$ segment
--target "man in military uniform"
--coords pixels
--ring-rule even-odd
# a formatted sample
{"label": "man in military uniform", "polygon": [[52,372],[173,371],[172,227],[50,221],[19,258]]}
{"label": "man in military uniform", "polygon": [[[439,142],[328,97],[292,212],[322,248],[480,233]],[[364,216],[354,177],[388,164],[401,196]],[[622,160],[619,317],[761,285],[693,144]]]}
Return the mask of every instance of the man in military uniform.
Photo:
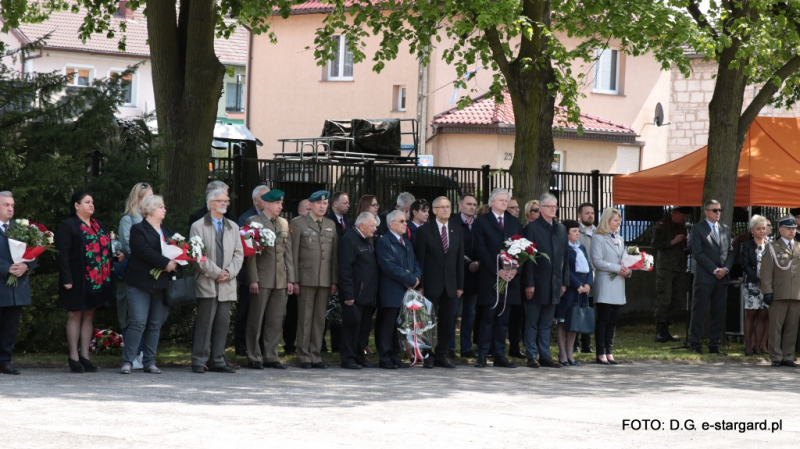
{"label": "man in military uniform", "polygon": [[[282,212],[284,192],[274,189],[263,195],[264,208],[261,213],[247,220],[246,224],[259,223],[266,229],[272,230],[276,235],[274,246],[265,246],[261,253],[247,258],[246,266],[249,289],[251,294],[247,325],[246,339],[248,367],[255,369],[266,367],[282,369],[287,367],[278,360],[278,349],[287,302],[287,293],[292,294],[294,290],[295,276],[288,222],[278,215]],[[263,346],[263,361],[259,338]]]}
{"label": "man in military uniform", "polygon": [[663,218],[655,227],[652,242],[652,247],[657,253],[655,259],[657,299],[654,316],[656,324],[656,331],[655,342],[677,341],[679,339],[670,333],[669,326],[676,309],[686,295],[685,274],[687,258],[685,253],[686,247],[687,231],[684,224],[691,212],[691,207],[677,207],[672,210],[671,214]]}
{"label": "man in military uniform", "polygon": [[761,260],[761,290],[764,296],[764,302],[769,305],[769,349],[772,366],[777,367],[781,366],[796,367],[794,359],[795,345],[800,317],[800,276],[798,276],[798,264],[800,264],[800,243],[795,241],[797,225],[792,216],[782,218],[779,222],[780,238],[770,243]]}
{"label": "man in military uniform", "polygon": [[298,291],[298,318],[297,353],[301,368],[328,368],[321,358],[321,345],[324,331],[328,297],[336,292],[338,265],[338,238],[335,222],[325,217],[330,196],[330,192],[322,190],[313,193],[309,198],[311,209],[309,213],[292,221],[290,229],[293,259],[299,283],[294,283],[294,290]]}

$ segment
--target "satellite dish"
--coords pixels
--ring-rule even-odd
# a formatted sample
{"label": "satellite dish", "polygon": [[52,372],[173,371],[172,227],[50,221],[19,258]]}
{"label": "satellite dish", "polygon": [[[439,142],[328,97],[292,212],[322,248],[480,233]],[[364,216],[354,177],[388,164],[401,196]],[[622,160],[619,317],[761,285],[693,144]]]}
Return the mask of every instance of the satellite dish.
{"label": "satellite dish", "polygon": [[664,123],[664,115],[663,108],[660,102],[655,106],[655,111],[654,124],[659,127],[663,125]]}

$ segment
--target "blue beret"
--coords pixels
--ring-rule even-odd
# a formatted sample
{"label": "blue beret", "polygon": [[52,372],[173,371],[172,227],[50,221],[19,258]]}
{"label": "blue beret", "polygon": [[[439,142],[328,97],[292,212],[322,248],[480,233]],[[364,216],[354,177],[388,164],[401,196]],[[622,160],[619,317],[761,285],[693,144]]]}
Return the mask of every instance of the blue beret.
{"label": "blue beret", "polygon": [[330,199],[330,192],[325,190],[321,190],[313,193],[308,199],[311,202],[322,201]]}
{"label": "blue beret", "polygon": [[284,192],[277,189],[273,189],[261,196],[261,199],[266,202],[273,202],[282,201],[284,198]]}
{"label": "blue beret", "polygon": [[778,223],[779,227],[796,228],[798,227],[794,218],[794,217],[789,216],[791,217],[785,217],[780,219]]}

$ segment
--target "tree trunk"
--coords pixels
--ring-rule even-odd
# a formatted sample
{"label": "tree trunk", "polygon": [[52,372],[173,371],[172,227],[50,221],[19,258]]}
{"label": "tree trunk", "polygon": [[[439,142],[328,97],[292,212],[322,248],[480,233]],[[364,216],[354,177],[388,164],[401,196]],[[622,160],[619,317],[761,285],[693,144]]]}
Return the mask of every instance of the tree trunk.
{"label": "tree trunk", "polygon": [[747,131],[747,127],[741,128],[739,124],[744,98],[744,92],[747,82],[747,78],[743,68],[731,69],[729,64],[735,59],[741,42],[734,39],[734,44],[721,53],[716,85],[709,107],[709,133],[707,166],[703,194],[703,202],[713,198],[720,202],[723,210],[721,221],[731,226],[737,180],[738,167],[742,145]]}
{"label": "tree trunk", "polygon": [[177,17],[174,2],[148,2],[146,11],[151,55],[154,91],[159,134],[169,145],[161,166],[164,180],[165,203],[172,216],[186,217],[196,205],[195,201],[203,194],[208,174],[208,163],[217,109],[225,70],[215,54],[214,45],[216,14],[214,0],[181,0],[180,13]]}

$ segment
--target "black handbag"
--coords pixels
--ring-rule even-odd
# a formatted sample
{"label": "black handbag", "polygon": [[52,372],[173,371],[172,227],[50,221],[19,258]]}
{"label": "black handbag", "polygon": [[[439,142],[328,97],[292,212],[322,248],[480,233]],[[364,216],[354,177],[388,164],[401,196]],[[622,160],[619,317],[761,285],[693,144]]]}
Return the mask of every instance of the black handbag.
{"label": "black handbag", "polygon": [[[588,305],[588,295],[582,295],[581,296],[581,300],[578,305],[570,307],[565,320],[565,325],[564,325],[568,332],[571,332],[583,334],[590,334],[595,332],[595,316],[594,309]],[[586,296],[586,300],[585,305],[582,300],[583,296]]]}
{"label": "black handbag", "polygon": [[195,277],[190,275],[185,277],[173,277],[170,281],[164,297],[164,304],[169,307],[175,307],[190,304],[195,304],[196,302]]}

